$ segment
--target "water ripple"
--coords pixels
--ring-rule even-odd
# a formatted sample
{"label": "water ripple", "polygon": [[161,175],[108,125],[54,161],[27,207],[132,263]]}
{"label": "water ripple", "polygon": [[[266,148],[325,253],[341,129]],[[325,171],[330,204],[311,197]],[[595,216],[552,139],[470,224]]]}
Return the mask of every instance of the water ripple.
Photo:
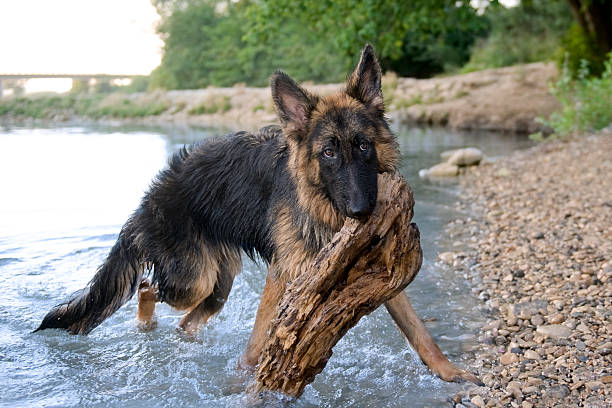
{"label": "water ripple", "polygon": [[[166,163],[167,148],[175,143],[172,137],[144,131],[100,130],[93,128],[59,128],[0,132],[0,152],[14,151],[27,143],[30,154],[27,158],[4,155],[0,163],[0,173],[19,176],[2,179],[0,188],[10,200],[0,202],[0,381],[1,385],[0,406],[124,407],[166,407],[182,406],[227,407],[246,406],[251,402],[243,390],[253,378],[235,367],[248,340],[265,280],[265,268],[245,259],[243,272],[238,276],[225,308],[196,337],[186,338],[174,330],[181,315],[162,304],[157,307],[158,329],[145,334],[137,330],[135,320],[137,305],[134,298],[87,336],[72,336],[56,329],[32,333],[48,310],[87,283],[114,243],[122,222],[130,215],[153,175]],[[381,309],[364,318],[337,344],[327,366],[297,401],[273,394],[265,396],[265,406],[318,407],[365,407],[446,406],[446,398],[462,386],[445,383],[433,376],[407,344],[386,312]],[[499,138],[425,131],[400,133],[400,144],[404,157],[402,171],[413,187],[417,201],[416,220],[421,230],[426,257],[421,272],[407,290],[419,315],[437,320],[427,323],[443,350],[464,367],[470,356],[461,351],[461,342],[468,341],[476,330],[480,316],[468,286],[454,273],[435,264],[441,227],[456,215],[449,203],[458,194],[455,186],[425,185],[414,177],[419,169],[434,164],[440,151],[447,149],[449,141],[457,145],[478,143],[486,150],[504,143]],[[23,185],[29,185],[28,192],[46,193],[47,201],[25,195]],[[45,167],[45,172],[27,175],[28,169]]]}

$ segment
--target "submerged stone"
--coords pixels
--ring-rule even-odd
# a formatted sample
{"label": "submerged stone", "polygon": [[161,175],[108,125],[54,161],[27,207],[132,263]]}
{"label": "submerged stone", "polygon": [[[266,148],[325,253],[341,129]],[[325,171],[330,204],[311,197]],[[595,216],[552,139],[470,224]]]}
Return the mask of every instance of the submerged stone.
{"label": "submerged stone", "polygon": [[466,166],[475,165],[479,163],[483,159],[483,155],[482,151],[476,148],[470,147],[456,150],[448,159],[447,162],[458,166]]}

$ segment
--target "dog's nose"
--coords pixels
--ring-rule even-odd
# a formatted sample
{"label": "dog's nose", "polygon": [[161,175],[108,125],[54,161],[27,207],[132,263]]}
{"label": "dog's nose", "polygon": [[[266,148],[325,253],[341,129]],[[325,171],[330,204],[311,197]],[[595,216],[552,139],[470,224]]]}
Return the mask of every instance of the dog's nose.
{"label": "dog's nose", "polygon": [[352,218],[360,218],[369,215],[373,211],[373,207],[369,205],[369,203],[365,200],[355,202],[351,202],[348,207],[348,216]]}

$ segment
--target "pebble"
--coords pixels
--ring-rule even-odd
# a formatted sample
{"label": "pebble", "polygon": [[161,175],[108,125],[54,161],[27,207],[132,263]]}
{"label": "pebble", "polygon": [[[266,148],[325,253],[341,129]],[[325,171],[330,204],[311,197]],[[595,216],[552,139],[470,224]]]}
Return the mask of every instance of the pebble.
{"label": "pebble", "polygon": [[471,398],[470,402],[476,406],[480,408],[481,408],[485,407],[485,403],[482,397],[478,395],[476,395]]}
{"label": "pebble", "polygon": [[527,386],[522,389],[523,394],[530,394],[535,393],[538,391],[538,387],[534,386]]}
{"label": "pebble", "polygon": [[529,319],[536,314],[541,311],[546,312],[548,304],[548,302],[544,300],[537,300],[532,302],[525,302],[516,304],[510,309],[513,315],[520,319]]}
{"label": "pebble", "polygon": [[566,397],[570,394],[570,392],[569,388],[565,385],[554,385],[547,390],[546,393],[553,398],[562,399]]}
{"label": "pebble", "polygon": [[577,331],[578,330],[582,332],[582,333],[586,333],[586,334],[590,333],[590,330],[583,322],[576,327]]}
{"label": "pebble", "polygon": [[559,299],[556,299],[552,301],[552,303],[555,307],[558,310],[562,310],[564,306],[565,302],[564,301]]}
{"label": "pebble", "polygon": [[536,332],[548,337],[557,338],[568,338],[571,334],[571,330],[567,327],[563,325],[558,324],[554,325],[541,326],[536,329]]}
{"label": "pebble", "polygon": [[540,355],[536,352],[532,350],[526,350],[524,354],[525,359],[532,360],[538,360],[540,359]]}
{"label": "pebble", "polygon": [[542,316],[538,314],[537,314],[530,319],[532,324],[536,326],[540,326],[544,324],[544,320]]}
{"label": "pebble", "polygon": [[499,319],[491,322],[490,322],[482,327],[482,331],[498,330],[499,329],[501,325],[501,321]]}
{"label": "pebble", "polygon": [[518,361],[518,356],[513,353],[509,352],[504,354],[500,357],[500,360],[501,364],[505,365],[509,365],[514,363]]}
{"label": "pebble", "polygon": [[591,390],[596,391],[600,389],[604,386],[603,382],[597,381],[592,381],[590,382],[586,382],[585,385]]}
{"label": "pebble", "polygon": [[560,313],[556,313],[548,318],[548,323],[553,324],[557,324],[562,323],[565,319],[564,315]]}
{"label": "pebble", "polygon": [[515,381],[510,381],[507,386],[506,388],[506,392],[512,395],[517,399],[522,397],[524,395],[523,394],[521,390],[521,386],[519,382]]}

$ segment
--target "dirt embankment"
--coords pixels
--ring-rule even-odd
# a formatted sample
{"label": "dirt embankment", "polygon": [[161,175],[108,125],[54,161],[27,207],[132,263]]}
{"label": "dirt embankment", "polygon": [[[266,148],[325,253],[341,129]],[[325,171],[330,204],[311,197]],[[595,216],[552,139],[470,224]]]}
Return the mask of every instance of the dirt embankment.
{"label": "dirt embankment", "polygon": [[486,304],[491,319],[482,329],[475,368],[486,385],[457,400],[474,406],[566,407],[612,407],[612,217],[612,126],[600,133],[571,141],[545,143],[527,151],[517,152],[495,163],[479,166],[464,178],[464,210],[478,214],[476,218],[455,221],[448,229],[454,238],[468,243],[469,250],[446,260],[459,270],[471,270],[475,292]]}
{"label": "dirt embankment", "polygon": [[[542,128],[535,118],[547,116],[559,106],[548,90],[548,83],[556,78],[557,70],[553,64],[537,63],[526,65],[480,71],[467,74],[421,80],[395,77],[389,74],[383,78],[383,90],[387,105],[387,112],[392,121],[408,124],[439,125],[462,129],[483,129],[520,132],[534,132]],[[222,127],[235,130],[242,129],[254,129],[277,121],[268,88],[254,88],[237,85],[231,88],[218,88],[131,94],[111,94],[96,103],[95,120],[117,120],[149,124],[174,123]],[[79,119],[74,111],[52,108],[45,119],[57,122]],[[342,84],[320,85],[305,84],[307,88],[316,93],[324,95],[340,90]],[[29,118],[12,115],[9,111],[0,121],[23,121]]]}
{"label": "dirt embankment", "polygon": [[549,93],[549,83],[557,78],[557,70],[555,64],[536,63],[532,64],[473,72],[468,74],[422,80],[402,78],[398,80],[397,86],[392,94],[391,111],[392,116],[404,123],[444,125],[459,129],[482,129],[530,133],[542,130],[542,125],[535,120],[539,117],[547,117],[555,110],[559,108],[558,101]]}

